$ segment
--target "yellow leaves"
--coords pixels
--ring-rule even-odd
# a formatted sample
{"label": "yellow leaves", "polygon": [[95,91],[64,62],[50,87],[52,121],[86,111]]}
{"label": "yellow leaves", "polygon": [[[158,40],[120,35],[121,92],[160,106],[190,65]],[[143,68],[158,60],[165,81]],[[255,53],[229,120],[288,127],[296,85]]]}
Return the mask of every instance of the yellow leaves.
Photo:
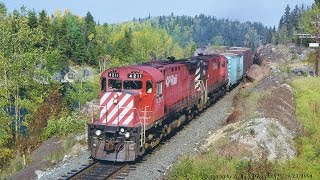
{"label": "yellow leaves", "polygon": [[90,33],[88,37],[89,41],[92,41],[94,38],[96,36],[92,33]]}
{"label": "yellow leaves", "polygon": [[[174,56],[178,58],[182,58],[186,53],[178,44],[173,41],[172,37],[168,34],[166,30],[154,27],[149,23],[128,22],[120,24],[108,26],[107,28],[103,30],[98,28],[97,31],[97,35],[100,37],[94,39],[99,39],[101,38],[99,34],[103,31],[108,32],[105,35],[113,47],[111,54],[113,54],[113,58],[112,61],[116,61],[116,58],[122,58],[119,55],[119,50],[123,45],[119,47],[118,43],[124,39],[126,32],[130,34],[132,38],[130,41],[130,45],[126,45],[132,49],[132,54],[129,55],[132,57],[127,57],[128,63],[138,63],[152,60],[153,59],[165,59],[169,56]],[[113,65],[118,63],[111,62]],[[124,61],[120,64],[125,63]]]}
{"label": "yellow leaves", "polygon": [[53,13],[53,17],[62,17],[62,14],[60,10],[55,10]]}
{"label": "yellow leaves", "polygon": [[111,40],[111,41],[113,44],[118,41],[124,38],[125,31],[128,31],[129,27],[126,25],[114,25],[110,36]]}
{"label": "yellow leaves", "polygon": [[167,34],[165,30],[159,29],[154,28],[149,25],[146,25],[139,30],[140,31],[135,31],[133,34],[133,44],[134,52],[138,52],[138,57],[145,61],[156,57],[157,59],[162,58],[160,59],[165,59],[167,55],[176,52],[171,48],[175,47],[179,47],[174,45],[171,37]]}
{"label": "yellow leaves", "polygon": [[[13,152],[14,154],[13,150],[6,148],[0,148],[0,161],[1,163],[6,162],[13,157]],[[0,141],[0,145],[2,144]]]}

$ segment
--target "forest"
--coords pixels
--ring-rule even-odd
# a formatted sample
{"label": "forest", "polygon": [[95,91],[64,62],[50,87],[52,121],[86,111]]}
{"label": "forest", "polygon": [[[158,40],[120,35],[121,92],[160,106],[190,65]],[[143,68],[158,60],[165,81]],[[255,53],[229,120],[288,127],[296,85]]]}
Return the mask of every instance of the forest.
{"label": "forest", "polygon": [[[13,157],[29,152],[38,146],[43,141],[53,136],[83,131],[86,125],[86,119],[80,112],[80,106],[98,97],[98,75],[101,64],[106,63],[106,67],[121,66],[139,63],[156,59],[164,59],[173,55],[176,59],[190,57],[198,47],[215,46],[247,46],[254,50],[264,43],[287,43],[297,40],[293,35],[301,24],[306,26],[316,13],[320,12],[319,5],[309,8],[296,6],[292,11],[288,5],[279,24],[278,30],[274,27],[267,27],[257,22],[243,22],[226,19],[218,19],[214,17],[201,14],[193,17],[189,16],[178,16],[173,14],[166,16],[148,17],[117,24],[97,23],[91,13],[87,12],[85,17],[77,16],[67,9],[63,12],[57,11],[50,15],[44,10],[38,12],[22,7],[9,13],[4,3],[0,3],[0,130],[0,165],[1,171],[10,161]],[[93,78],[85,80],[78,78],[71,84],[62,83],[54,78],[58,75],[64,76],[71,66],[91,66],[97,73]]]}

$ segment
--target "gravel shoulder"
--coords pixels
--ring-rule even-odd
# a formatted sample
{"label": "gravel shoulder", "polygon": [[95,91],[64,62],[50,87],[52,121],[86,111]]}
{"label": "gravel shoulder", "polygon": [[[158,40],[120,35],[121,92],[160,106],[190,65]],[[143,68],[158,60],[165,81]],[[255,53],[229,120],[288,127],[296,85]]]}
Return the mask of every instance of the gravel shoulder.
{"label": "gravel shoulder", "polygon": [[84,165],[89,164],[90,161],[89,156],[90,158],[90,153],[86,150],[81,150],[83,151],[76,153],[78,154],[70,155],[66,155],[63,161],[58,165],[52,168],[50,168],[44,171],[39,171],[41,170],[36,171],[36,173],[38,177],[38,179],[45,180],[58,179],[65,175],[67,175],[67,173],[76,170],[80,170],[83,166]]}

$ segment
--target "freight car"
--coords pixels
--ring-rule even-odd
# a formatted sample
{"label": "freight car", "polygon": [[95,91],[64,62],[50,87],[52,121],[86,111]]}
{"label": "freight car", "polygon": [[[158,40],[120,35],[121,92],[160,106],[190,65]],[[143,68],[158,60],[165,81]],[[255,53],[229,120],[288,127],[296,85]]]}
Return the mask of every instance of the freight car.
{"label": "freight car", "polygon": [[222,53],[222,55],[226,57],[228,60],[228,86],[227,84],[228,89],[230,89],[238,84],[243,76],[243,56],[239,55],[240,54],[230,53]]}
{"label": "freight car", "polygon": [[100,81],[101,85],[99,114],[99,118],[88,125],[88,142],[92,157],[99,160],[118,161],[133,161],[139,156],[143,155],[146,150],[154,147],[166,136],[170,134],[173,130],[192,118],[224,94],[228,82],[227,59],[221,55],[213,54],[215,55],[205,55],[183,60],[156,61],[144,64],[117,68],[111,68],[102,73]]}
{"label": "freight car", "polygon": [[253,63],[253,54],[250,48],[240,47],[232,47],[226,52],[234,53],[239,55],[243,57],[243,74],[244,72],[243,76],[245,76],[246,73],[249,69]]}

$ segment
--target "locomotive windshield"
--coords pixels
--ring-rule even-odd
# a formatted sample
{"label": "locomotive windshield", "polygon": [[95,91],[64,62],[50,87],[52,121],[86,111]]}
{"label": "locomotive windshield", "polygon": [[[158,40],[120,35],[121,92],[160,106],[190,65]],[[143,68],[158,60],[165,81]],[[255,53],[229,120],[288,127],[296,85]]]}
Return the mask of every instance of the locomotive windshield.
{"label": "locomotive windshield", "polygon": [[108,88],[111,89],[116,89],[121,90],[122,86],[122,84],[121,80],[115,79],[109,79],[108,82]]}
{"label": "locomotive windshield", "polygon": [[142,87],[142,81],[138,81],[126,80],[126,82],[125,80],[123,84],[124,88],[124,89],[128,90],[132,89],[134,90],[141,89]]}

